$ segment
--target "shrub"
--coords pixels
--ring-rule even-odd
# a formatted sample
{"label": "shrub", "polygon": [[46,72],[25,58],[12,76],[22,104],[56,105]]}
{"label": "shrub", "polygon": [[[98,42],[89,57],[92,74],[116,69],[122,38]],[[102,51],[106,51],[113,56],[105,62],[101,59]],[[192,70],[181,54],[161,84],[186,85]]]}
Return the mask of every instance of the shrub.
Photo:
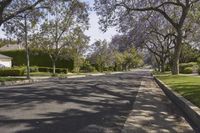
{"label": "shrub", "polygon": [[200,75],[200,67],[198,70],[198,74]]}
{"label": "shrub", "polygon": [[59,72],[60,70],[60,74],[61,73],[67,74],[68,73],[68,69],[64,69],[60,68]]}
{"label": "shrub", "polygon": [[49,72],[49,68],[47,67],[39,67],[38,70],[40,72]]}
{"label": "shrub", "polygon": [[186,67],[183,71],[182,73],[185,74],[192,74],[193,72],[193,67]]}
{"label": "shrub", "polygon": [[191,62],[189,63],[182,63],[179,65],[180,73],[184,73],[184,70],[189,67],[191,67],[193,69],[192,67],[194,67],[198,64],[195,62]]}
{"label": "shrub", "polygon": [[39,71],[37,66],[33,66],[35,67],[30,67],[30,72],[38,72]]}
{"label": "shrub", "polygon": [[4,69],[0,69],[0,76],[23,76],[25,72],[25,69],[23,68],[6,68]]}
{"label": "shrub", "polygon": [[114,68],[111,66],[107,67],[105,67],[104,66],[103,71],[114,71]]}
{"label": "shrub", "polygon": [[[38,70],[40,72],[49,72],[53,73],[53,68],[47,67],[39,67]],[[61,74],[59,73],[63,73],[67,74],[68,73],[68,69],[61,68],[57,68],[56,67],[55,72]]]}
{"label": "shrub", "polygon": [[93,72],[97,71],[96,70],[95,67],[91,65],[87,60],[86,62],[83,62],[85,63],[81,66],[80,71],[84,73]]}
{"label": "shrub", "polygon": [[[32,49],[30,52],[30,66],[48,67],[52,67],[52,62],[49,56],[44,51],[40,50]],[[22,66],[26,64],[26,54],[25,50],[17,50],[15,51],[0,51],[1,54],[6,55],[13,58],[12,61],[13,66]],[[59,58],[56,63],[56,66],[60,68],[68,68],[70,70],[74,69],[73,68],[73,60],[71,59],[67,59]]]}
{"label": "shrub", "polygon": [[200,56],[197,60],[197,64],[200,68]]}

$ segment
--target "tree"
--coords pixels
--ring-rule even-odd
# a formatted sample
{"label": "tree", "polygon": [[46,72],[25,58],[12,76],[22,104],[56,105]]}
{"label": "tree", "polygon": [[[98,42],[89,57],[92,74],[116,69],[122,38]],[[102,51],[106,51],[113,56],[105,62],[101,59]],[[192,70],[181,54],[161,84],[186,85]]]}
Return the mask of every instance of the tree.
{"label": "tree", "polygon": [[132,48],[128,50],[124,52],[123,51],[124,59],[123,66],[123,70],[130,70],[131,68],[135,68],[141,65],[142,65],[141,59],[142,60],[140,56],[138,54],[135,48]]}
{"label": "tree", "polygon": [[183,45],[183,49],[181,53],[180,60],[181,63],[183,63],[196,62],[198,57],[200,57],[200,49],[196,49],[198,48],[192,46],[192,45],[186,43],[186,44]]}
{"label": "tree", "polygon": [[88,45],[89,41],[89,37],[84,34],[83,30],[79,27],[78,27],[74,29],[74,34],[73,32],[71,39],[72,37],[71,41],[72,40],[70,44],[69,44],[67,48],[68,52],[69,54],[70,52],[70,55],[74,62],[74,70],[72,71],[77,72],[79,72],[81,64],[82,64],[81,62],[84,55],[89,46]]}
{"label": "tree", "polygon": [[121,53],[117,51],[115,51],[114,54],[115,59],[114,57],[115,63],[115,71],[122,71],[123,69],[124,57],[123,53]]}
{"label": "tree", "polygon": [[[163,72],[165,71],[165,65],[167,60],[171,62],[170,58],[172,50],[174,49],[174,43],[173,43],[175,39],[172,35],[171,37],[170,34],[174,33],[169,24],[164,21],[160,15],[151,15],[153,16],[149,16],[148,20],[144,21],[137,21],[133,29],[129,34],[134,34],[138,36],[136,36],[132,35],[137,39],[133,39],[136,44],[139,45],[138,43],[142,44],[146,48],[153,54],[156,61],[160,70]],[[139,27],[144,27],[142,28],[137,28]],[[139,36],[139,40],[138,42],[138,38]]]}
{"label": "tree", "polygon": [[110,43],[109,42],[109,46],[112,50],[116,50],[120,52],[123,52],[136,46],[135,45],[133,42],[133,37],[131,36],[125,35],[127,34],[123,34],[121,35],[117,35],[113,36]]}
{"label": "tree", "polygon": [[29,11],[33,11],[33,9],[45,8],[46,7],[45,5],[46,1],[44,0],[1,0],[0,3],[0,26],[4,23],[13,18],[20,16],[25,12]]}
{"label": "tree", "polygon": [[92,47],[92,51],[93,51],[89,58],[90,61],[92,65],[95,65],[97,70],[101,72],[105,69],[104,68],[112,65],[111,53],[108,48],[108,42],[105,40],[102,41],[100,40],[96,41],[91,47]]}
{"label": "tree", "polygon": [[88,25],[88,19],[87,4],[78,0],[69,1],[65,1],[59,0],[61,1],[53,1],[51,6],[51,10],[47,17],[45,22],[42,24],[40,33],[35,37],[35,43],[36,41],[38,47],[42,49],[49,54],[50,57],[52,61],[53,73],[55,75],[56,62],[61,55],[62,55],[63,50],[73,42],[73,38],[75,34],[74,30],[78,27],[79,27],[83,30],[87,29]]}
{"label": "tree", "polygon": [[[21,43],[22,41],[24,45],[26,50],[26,57],[27,65],[26,63],[27,69],[26,68],[27,75],[27,79],[31,78],[30,77],[30,67],[29,50],[29,45],[31,38],[32,34],[34,31],[34,26],[35,28],[37,21],[38,23],[40,16],[41,18],[41,13],[39,9],[35,9],[33,10],[29,10],[25,11],[19,15],[17,16],[12,19],[6,21],[3,26],[4,26],[4,30],[6,31],[7,35],[12,35],[12,36],[17,38],[17,40],[21,40]],[[28,6],[30,3],[29,4],[27,0],[25,3],[24,1],[24,6]]]}
{"label": "tree", "polygon": [[105,30],[108,26],[123,25],[123,22],[127,20],[125,17],[129,16],[133,16],[132,19],[137,18],[137,14],[135,14],[135,12],[152,13],[158,13],[162,15],[165,19],[165,20],[171,24],[175,31],[174,38],[175,36],[175,47],[173,55],[173,66],[172,73],[175,74],[179,74],[179,60],[181,52],[183,41],[185,34],[185,28],[189,12],[194,4],[199,4],[199,0],[187,0],[183,1],[179,0],[174,1],[176,0],[152,1],[145,1],[141,0],[137,1],[131,1],[127,0],[121,1],[114,0],[116,1],[102,0],[96,0],[95,3],[95,8],[97,12],[97,14],[101,16],[100,20],[101,24],[103,24]]}

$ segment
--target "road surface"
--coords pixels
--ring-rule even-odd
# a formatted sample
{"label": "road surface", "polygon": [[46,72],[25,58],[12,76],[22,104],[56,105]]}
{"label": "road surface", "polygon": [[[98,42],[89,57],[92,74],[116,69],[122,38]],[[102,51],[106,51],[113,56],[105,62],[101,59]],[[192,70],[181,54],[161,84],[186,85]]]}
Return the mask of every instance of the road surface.
{"label": "road surface", "polygon": [[155,85],[148,71],[138,70],[139,71],[103,76],[94,76],[83,78],[66,79],[62,80],[40,82],[28,85],[24,85],[5,87],[0,87],[0,133],[112,133],[157,132],[193,132],[191,128],[176,108]]}

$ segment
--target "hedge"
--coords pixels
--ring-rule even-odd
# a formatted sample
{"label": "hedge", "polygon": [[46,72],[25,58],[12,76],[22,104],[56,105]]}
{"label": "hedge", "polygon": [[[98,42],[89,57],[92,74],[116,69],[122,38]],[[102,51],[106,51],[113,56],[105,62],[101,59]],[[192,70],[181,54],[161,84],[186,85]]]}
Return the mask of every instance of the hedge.
{"label": "hedge", "polygon": [[[52,67],[52,63],[50,58],[47,54],[40,50],[31,50],[30,53],[30,66],[48,67]],[[15,51],[0,51],[0,54],[2,54],[13,58],[12,62],[13,66],[25,66],[26,64],[26,52],[23,50],[17,50]],[[56,63],[56,67],[61,68],[66,68],[70,70],[74,69],[73,68],[73,60],[69,59],[67,60],[60,58]]]}
{"label": "hedge", "polygon": [[86,62],[83,62],[85,63],[81,66],[80,71],[81,72],[86,73],[91,72],[95,72],[96,71],[95,67],[91,65],[87,60]]}
{"label": "hedge", "polygon": [[192,74],[193,72],[193,67],[187,67],[181,72],[184,74]]}
{"label": "hedge", "polygon": [[[53,68],[47,67],[38,67],[38,71],[41,72],[51,72],[52,73],[53,72]],[[56,68],[55,71],[57,73],[63,73],[67,74],[68,73],[68,69],[60,68]]]}
{"label": "hedge", "polygon": [[200,76],[200,56],[197,60],[198,70],[197,71]]}
{"label": "hedge", "polygon": [[[188,68],[190,68],[195,69],[197,65],[197,63],[195,62],[192,62],[188,63],[182,63],[179,65],[180,73],[185,73],[185,69]],[[186,69],[186,71],[187,71],[187,70]]]}
{"label": "hedge", "polygon": [[24,76],[25,70],[26,69],[20,68],[3,68],[5,69],[0,69],[0,76]]}

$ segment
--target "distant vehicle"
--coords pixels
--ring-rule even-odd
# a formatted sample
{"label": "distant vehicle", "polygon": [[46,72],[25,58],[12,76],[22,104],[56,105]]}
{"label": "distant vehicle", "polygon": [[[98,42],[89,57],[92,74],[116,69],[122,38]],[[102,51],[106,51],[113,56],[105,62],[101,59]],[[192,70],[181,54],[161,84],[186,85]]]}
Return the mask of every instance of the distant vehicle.
{"label": "distant vehicle", "polygon": [[6,66],[2,64],[0,64],[0,68],[5,68]]}

